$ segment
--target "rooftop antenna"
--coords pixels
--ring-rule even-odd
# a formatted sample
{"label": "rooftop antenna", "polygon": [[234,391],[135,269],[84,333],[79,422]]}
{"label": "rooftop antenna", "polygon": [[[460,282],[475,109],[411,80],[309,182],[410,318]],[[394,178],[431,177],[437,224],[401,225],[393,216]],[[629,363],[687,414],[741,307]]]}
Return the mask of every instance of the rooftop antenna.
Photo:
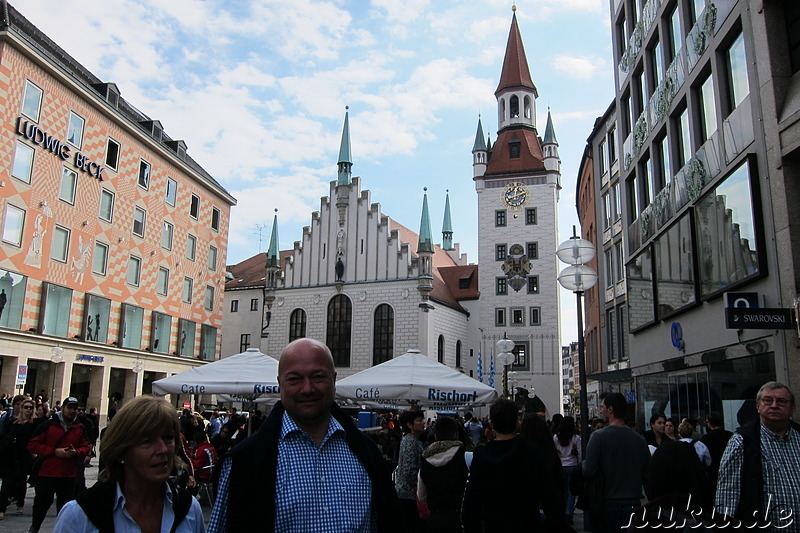
{"label": "rooftop antenna", "polygon": [[264,232],[267,228],[267,224],[255,224],[255,226],[257,230],[259,247],[258,248],[258,253],[262,253],[262,244],[263,234]]}

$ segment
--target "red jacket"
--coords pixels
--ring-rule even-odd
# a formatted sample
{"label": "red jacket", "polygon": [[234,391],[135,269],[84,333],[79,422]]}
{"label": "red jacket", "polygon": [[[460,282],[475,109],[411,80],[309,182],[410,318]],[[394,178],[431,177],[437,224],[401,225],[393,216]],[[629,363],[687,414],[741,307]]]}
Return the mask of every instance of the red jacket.
{"label": "red jacket", "polygon": [[[85,456],[89,454],[91,449],[86,437],[84,426],[76,418],[65,431],[59,414],[37,428],[36,435],[28,442],[28,451],[33,454],[44,458],[39,470],[39,477],[74,478],[77,472],[77,462],[82,461]],[[67,448],[71,445],[77,452],[77,457],[64,458],[54,457],[55,449]]]}
{"label": "red jacket", "polygon": [[192,460],[192,465],[194,469],[196,479],[200,481],[208,481],[211,477],[213,465],[218,461],[218,455],[216,449],[208,442],[201,442],[194,449]]}

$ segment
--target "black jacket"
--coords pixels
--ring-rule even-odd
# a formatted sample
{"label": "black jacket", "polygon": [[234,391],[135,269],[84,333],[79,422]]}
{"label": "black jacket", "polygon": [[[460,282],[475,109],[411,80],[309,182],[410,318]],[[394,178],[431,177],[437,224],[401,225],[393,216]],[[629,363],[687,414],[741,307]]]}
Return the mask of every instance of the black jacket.
{"label": "black jacket", "polygon": [[[116,494],[116,482],[98,482],[90,488],[79,495],[76,501],[93,525],[98,528],[99,533],[114,533],[113,512]],[[170,532],[174,533],[177,528],[187,515],[192,503],[192,495],[187,491],[170,485],[173,496],[173,510],[175,518]]]}
{"label": "black jacket", "polygon": [[[275,506],[275,494],[278,453],[278,443],[284,410],[282,403],[278,402],[264,423],[260,427],[259,431],[231,450],[228,455],[232,460],[230,473],[227,512],[227,531],[234,533],[246,531],[273,531],[276,511]],[[372,482],[372,505],[375,510],[376,530],[380,533],[401,531],[399,503],[385,460],[372,440],[357,429],[350,417],[334,404],[330,414],[344,427],[347,444],[366,471]]]}

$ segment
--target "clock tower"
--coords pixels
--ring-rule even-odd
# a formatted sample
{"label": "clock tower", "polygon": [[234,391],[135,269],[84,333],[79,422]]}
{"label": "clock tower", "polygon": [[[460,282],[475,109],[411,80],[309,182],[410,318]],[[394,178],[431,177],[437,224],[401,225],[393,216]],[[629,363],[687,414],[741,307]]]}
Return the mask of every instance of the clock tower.
{"label": "clock tower", "polygon": [[515,13],[512,18],[500,80],[496,90],[498,126],[495,144],[485,143],[480,117],[473,152],[473,176],[478,196],[479,221],[480,309],[482,367],[484,371],[492,366],[490,358],[494,358],[495,385],[502,395],[502,364],[496,359],[497,351],[496,343],[505,336],[514,341],[514,361],[510,368],[508,390],[526,392],[535,406],[543,403],[549,416],[561,410],[560,375],[561,353],[556,249],[557,245],[557,205],[560,187],[560,160],[551,117],[548,111],[545,140],[537,131],[536,102],[538,91],[532,80]]}

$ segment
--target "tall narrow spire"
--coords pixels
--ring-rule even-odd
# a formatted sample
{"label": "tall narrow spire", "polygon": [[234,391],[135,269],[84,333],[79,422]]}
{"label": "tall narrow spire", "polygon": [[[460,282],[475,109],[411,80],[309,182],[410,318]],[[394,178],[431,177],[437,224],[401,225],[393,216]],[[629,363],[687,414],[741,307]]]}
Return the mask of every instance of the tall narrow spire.
{"label": "tall narrow spire", "polygon": [[277,209],[276,207],[269,246],[267,254],[267,262],[266,264],[267,268],[279,268],[279,253],[278,230]]}
{"label": "tall narrow spire", "polygon": [[349,185],[351,182],[351,177],[352,159],[350,143],[349,120],[349,106],[346,106],[346,110],[338,160],[338,185]]}
{"label": "tall narrow spire", "polygon": [[447,251],[453,250],[453,241],[452,243],[453,231],[451,217],[449,197],[449,190],[447,190],[445,207],[442,231],[443,235],[443,239],[442,248]]}
{"label": "tall narrow spire", "polygon": [[424,187],[424,192],[423,205],[420,225],[419,240],[417,251],[420,252],[433,252],[433,243],[427,196],[427,187]]}
{"label": "tall narrow spire", "polygon": [[548,107],[548,113],[546,126],[544,139],[542,144],[553,144],[558,145],[553,125],[550,110]]}
{"label": "tall narrow spire", "polygon": [[475,140],[472,151],[474,152],[479,151],[484,151],[487,149],[484,137],[480,115],[479,114],[477,128]]}
{"label": "tall narrow spire", "polygon": [[527,60],[517,22],[515,10],[514,9],[506,50],[500,81],[495,93],[496,97],[503,91],[508,89],[523,88],[531,89],[536,92],[536,88],[532,80]]}

